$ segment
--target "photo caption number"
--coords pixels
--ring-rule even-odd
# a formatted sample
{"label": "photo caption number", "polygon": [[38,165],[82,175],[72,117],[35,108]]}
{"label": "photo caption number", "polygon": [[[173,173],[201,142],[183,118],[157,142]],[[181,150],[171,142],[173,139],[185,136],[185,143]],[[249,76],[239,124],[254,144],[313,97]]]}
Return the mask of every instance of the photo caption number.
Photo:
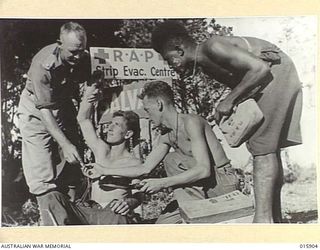
{"label": "photo caption number", "polygon": [[300,248],[305,249],[313,249],[318,248],[318,244],[300,244],[300,246],[299,244]]}

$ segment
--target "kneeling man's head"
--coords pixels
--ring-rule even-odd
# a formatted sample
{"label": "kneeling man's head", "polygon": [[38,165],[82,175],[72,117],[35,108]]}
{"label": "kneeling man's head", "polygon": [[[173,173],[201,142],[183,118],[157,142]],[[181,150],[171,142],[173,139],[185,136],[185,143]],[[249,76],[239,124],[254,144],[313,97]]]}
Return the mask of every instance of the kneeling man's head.
{"label": "kneeling man's head", "polygon": [[165,82],[161,81],[153,81],[145,84],[141,94],[139,96],[143,103],[144,109],[148,114],[150,119],[154,122],[157,127],[161,124],[164,112],[168,106],[174,106],[174,96],[173,91],[169,84]]}

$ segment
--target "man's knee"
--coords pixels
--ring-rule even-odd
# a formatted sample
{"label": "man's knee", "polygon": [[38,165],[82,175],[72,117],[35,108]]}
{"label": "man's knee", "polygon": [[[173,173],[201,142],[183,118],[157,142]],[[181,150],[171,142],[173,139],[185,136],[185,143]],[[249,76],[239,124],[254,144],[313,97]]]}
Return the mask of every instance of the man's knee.
{"label": "man's knee", "polygon": [[63,225],[74,224],[69,218],[75,217],[71,215],[71,204],[67,196],[57,191],[51,191],[47,193],[37,197],[42,223],[45,226]]}
{"label": "man's knee", "polygon": [[254,155],[253,158],[253,162],[254,166],[261,167],[271,167],[276,163],[278,163],[278,154],[276,152],[272,152],[272,153],[258,155]]}
{"label": "man's knee", "polygon": [[182,224],[183,222],[182,218],[180,214],[178,203],[175,199],[174,201],[170,202],[167,206],[162,212],[155,223],[156,224]]}
{"label": "man's knee", "polygon": [[273,180],[277,178],[278,178],[279,172],[279,165],[277,153],[270,153],[270,154],[254,156],[253,161],[254,170],[254,174],[257,178],[257,176],[261,176],[266,180]]}
{"label": "man's knee", "polygon": [[68,197],[64,194],[58,191],[54,190],[53,190],[38,196],[37,195],[37,199],[39,203],[39,205],[42,205],[42,207],[50,207],[58,203],[65,206],[69,201],[68,202]]}

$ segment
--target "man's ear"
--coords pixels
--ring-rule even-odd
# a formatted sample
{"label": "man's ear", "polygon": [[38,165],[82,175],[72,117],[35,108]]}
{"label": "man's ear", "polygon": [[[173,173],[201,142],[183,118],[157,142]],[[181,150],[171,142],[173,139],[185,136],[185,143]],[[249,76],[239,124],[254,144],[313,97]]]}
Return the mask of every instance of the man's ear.
{"label": "man's ear", "polygon": [[164,107],[163,102],[161,99],[157,99],[157,106],[159,111],[162,112],[163,110],[163,105]]}
{"label": "man's ear", "polygon": [[184,55],[184,50],[181,45],[177,45],[176,44],[175,49],[181,57]]}
{"label": "man's ear", "polygon": [[125,138],[126,140],[133,136],[133,131],[132,130],[128,130],[126,133]]}
{"label": "man's ear", "polygon": [[60,39],[57,39],[56,41],[60,47],[62,44],[62,43]]}

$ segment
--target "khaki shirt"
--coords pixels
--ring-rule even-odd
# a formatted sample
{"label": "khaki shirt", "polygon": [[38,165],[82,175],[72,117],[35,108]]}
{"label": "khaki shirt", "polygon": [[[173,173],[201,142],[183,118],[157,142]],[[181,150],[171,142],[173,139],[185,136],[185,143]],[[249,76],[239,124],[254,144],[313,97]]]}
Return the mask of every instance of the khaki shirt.
{"label": "khaki shirt", "polygon": [[60,49],[57,43],[46,46],[34,56],[29,70],[27,74],[28,76],[26,84],[26,89],[31,93],[35,95],[35,104],[36,108],[41,109],[43,108],[58,109],[65,101],[77,96],[78,90],[78,83],[84,82],[88,80],[90,75],[90,70],[89,57],[85,57],[79,64],[73,67],[63,64],[63,63],[60,57]]}

